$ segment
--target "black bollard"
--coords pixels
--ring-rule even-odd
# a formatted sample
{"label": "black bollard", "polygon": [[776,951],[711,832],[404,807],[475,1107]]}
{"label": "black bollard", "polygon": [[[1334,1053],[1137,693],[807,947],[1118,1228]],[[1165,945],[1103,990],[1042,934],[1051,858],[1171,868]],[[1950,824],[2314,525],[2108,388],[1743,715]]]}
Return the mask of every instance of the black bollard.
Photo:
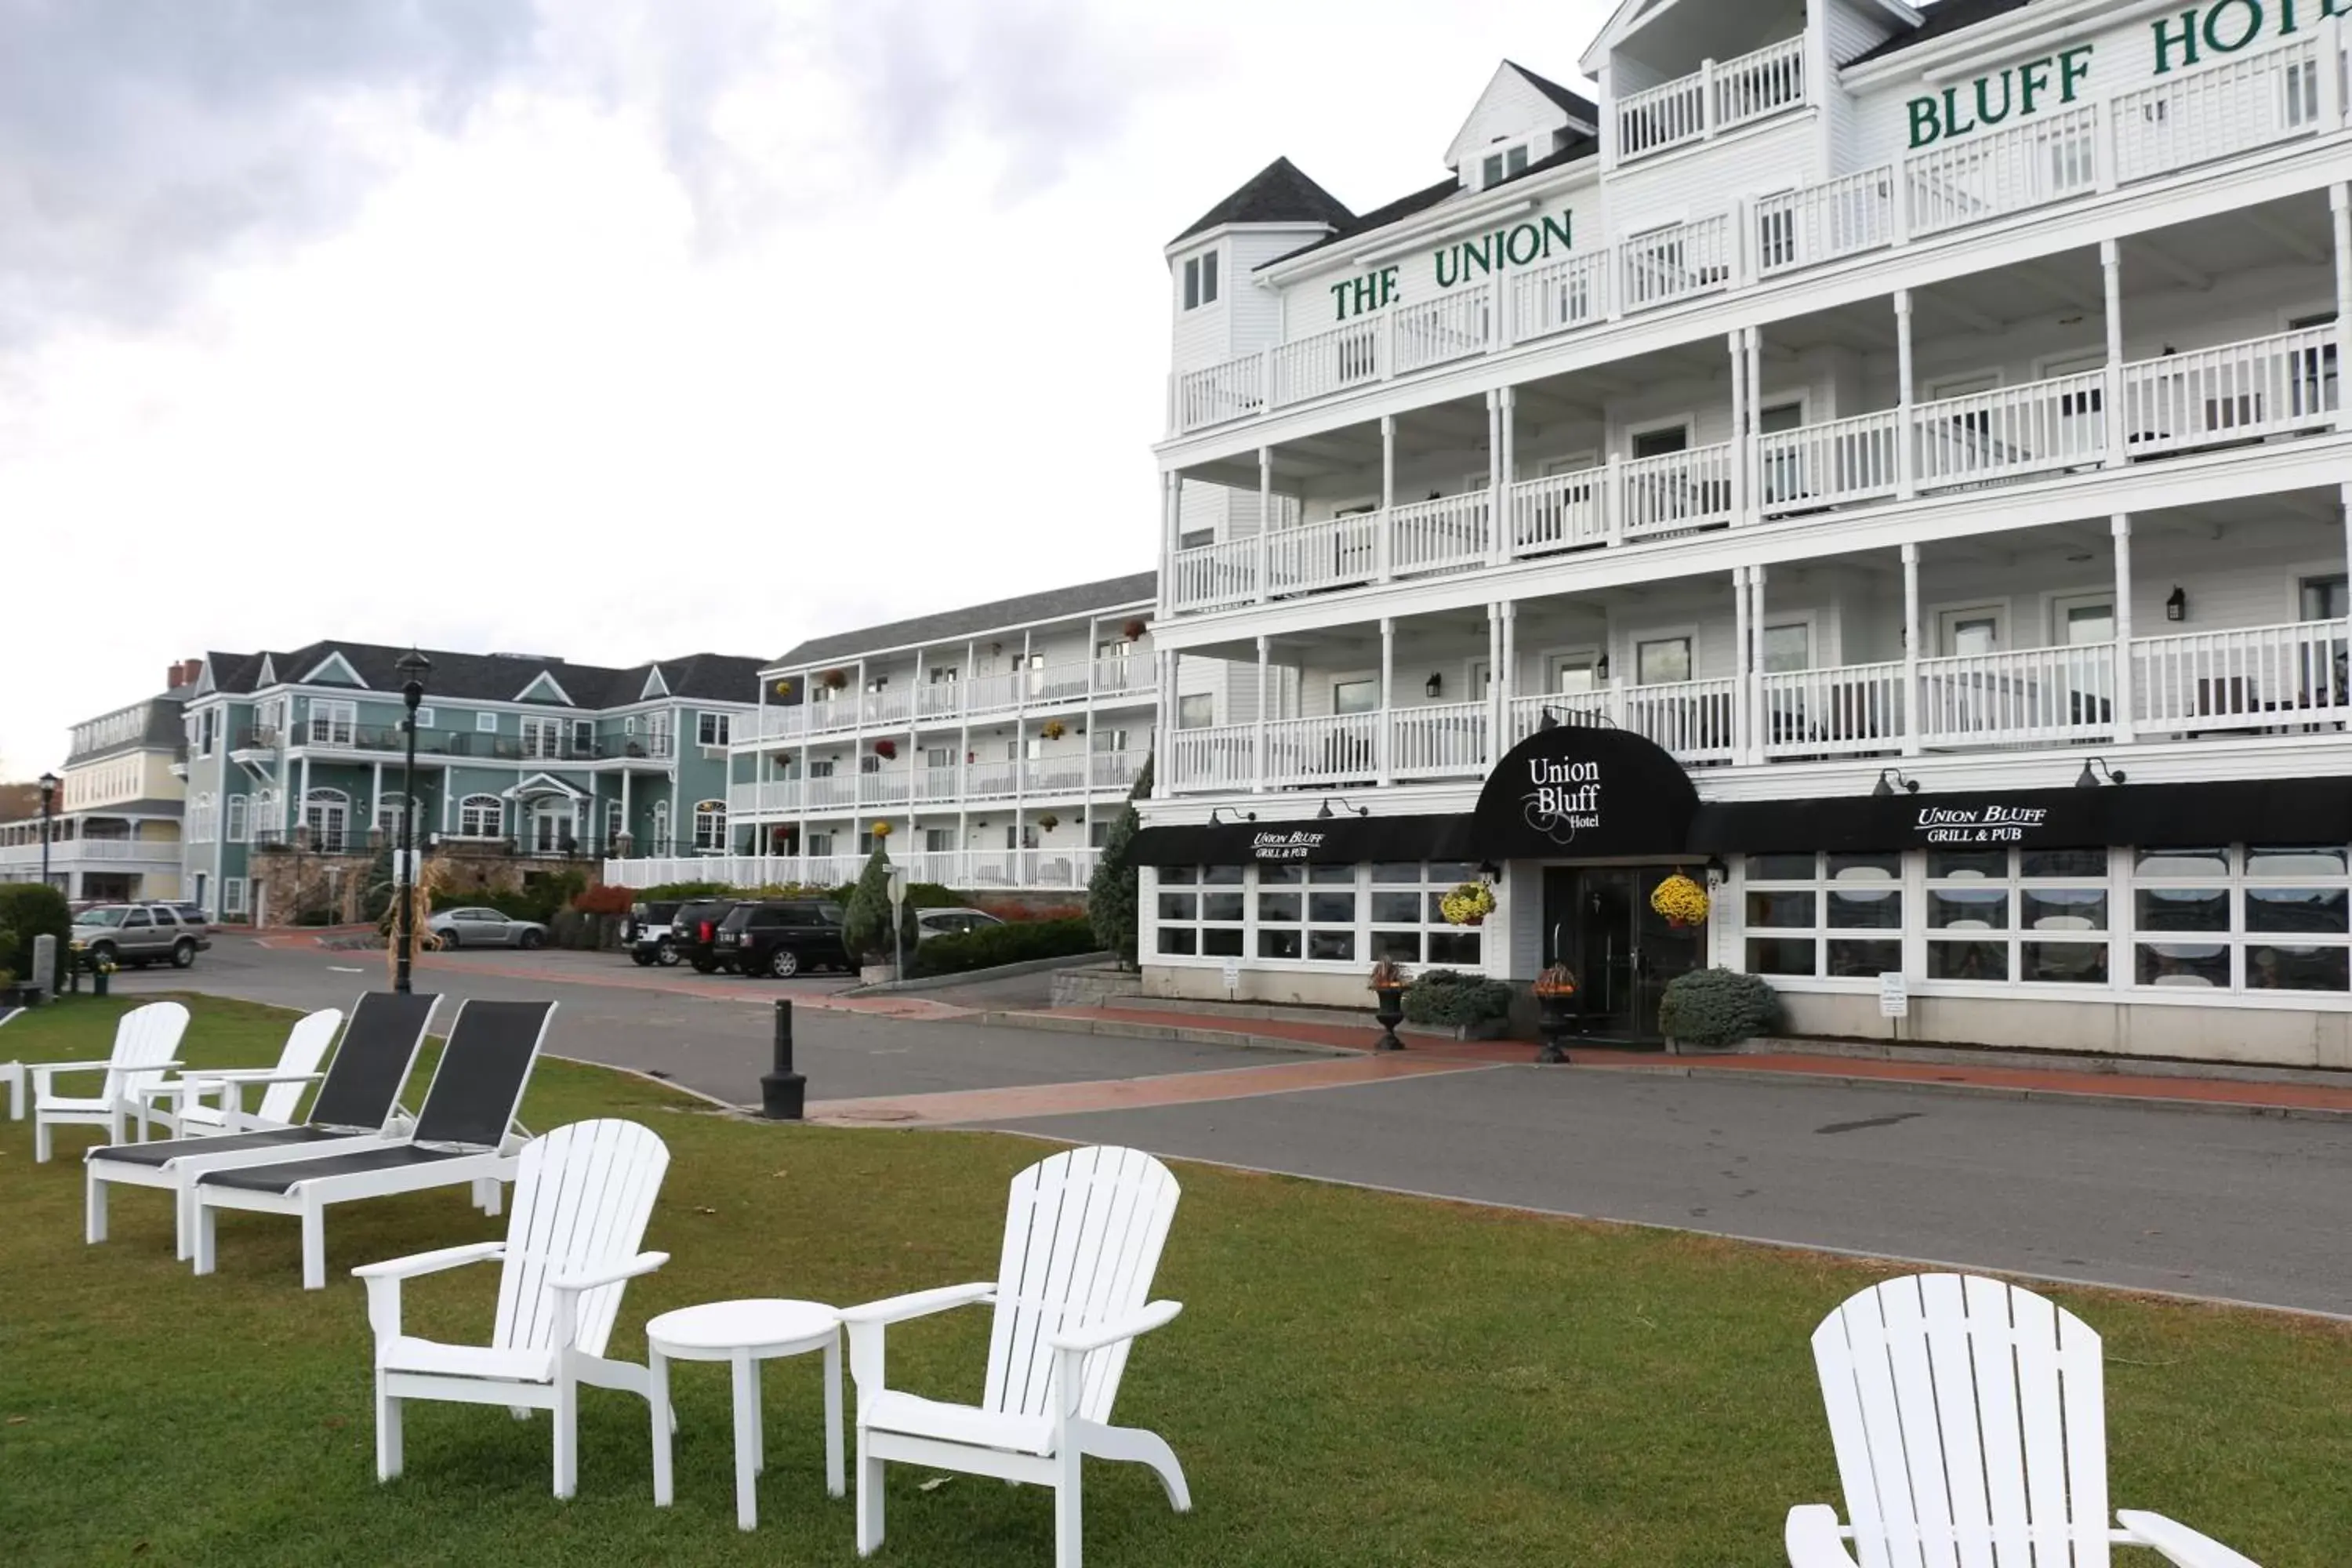
{"label": "black bollard", "polygon": [[773,1120],[800,1120],[804,1116],[805,1078],[793,1070],[792,1005],[790,999],[778,999],[775,1004],[774,1056],[772,1071],[761,1077],[763,1118]]}

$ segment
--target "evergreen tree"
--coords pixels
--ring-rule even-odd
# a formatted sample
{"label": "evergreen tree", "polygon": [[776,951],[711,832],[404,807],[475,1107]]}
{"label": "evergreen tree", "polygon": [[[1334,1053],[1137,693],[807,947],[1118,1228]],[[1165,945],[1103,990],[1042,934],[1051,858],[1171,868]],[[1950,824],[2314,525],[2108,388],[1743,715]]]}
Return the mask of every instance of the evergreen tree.
{"label": "evergreen tree", "polygon": [[376,853],[366,868],[361,918],[383,927],[396,900],[397,886],[394,847],[397,831],[385,835],[385,843]]}
{"label": "evergreen tree", "polygon": [[1123,965],[1132,968],[1138,963],[1139,889],[1137,868],[1129,861],[1129,846],[1139,826],[1139,815],[1134,803],[1151,795],[1154,760],[1148,757],[1129,794],[1129,802],[1112,826],[1089,887],[1088,914],[1097,942],[1106,949],[1115,952]]}
{"label": "evergreen tree", "polygon": [[887,955],[892,950],[891,909],[888,888],[889,861],[884,846],[877,842],[864,868],[845,907],[844,942],[853,958],[861,960]]}

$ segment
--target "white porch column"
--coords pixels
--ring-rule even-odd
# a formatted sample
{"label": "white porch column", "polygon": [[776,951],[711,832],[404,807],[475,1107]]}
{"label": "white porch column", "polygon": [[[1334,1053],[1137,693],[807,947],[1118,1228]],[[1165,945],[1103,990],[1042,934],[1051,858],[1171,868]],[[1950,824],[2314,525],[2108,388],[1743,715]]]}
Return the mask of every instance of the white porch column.
{"label": "white porch column", "polygon": [[287,831],[289,843],[295,840],[293,836],[307,826],[307,808],[310,787],[310,759],[306,752],[300,762],[299,790],[287,821]]}
{"label": "white porch column", "polygon": [[629,838],[632,849],[635,847],[636,837],[635,834],[632,806],[632,791],[633,773],[625,763],[620,773],[620,797],[623,809],[623,831]]}
{"label": "white porch column", "polygon": [[1379,580],[1388,582],[1393,575],[1393,528],[1391,514],[1396,503],[1396,421],[1394,416],[1382,416],[1380,422],[1381,447],[1381,489],[1376,540],[1376,568]]}
{"label": "white porch column", "polygon": [[1743,696],[1734,706],[1734,744],[1736,756],[1742,762],[1762,762],[1763,751],[1748,705],[1745,699],[1753,647],[1748,584],[1749,567],[1742,565],[1733,567],[1731,576],[1735,599],[1737,690]]}
{"label": "white porch column", "polygon": [[1918,669],[1922,632],[1920,617],[1919,552],[1916,542],[1906,542],[1901,546],[1905,603],[1903,728],[1902,755],[1912,757],[1921,754],[1920,686]]}
{"label": "white porch column", "polygon": [[2124,336],[2122,316],[2122,270],[2118,240],[2109,238],[2100,241],[2100,256],[2103,273],[2106,363],[2104,374],[2103,420],[2105,450],[2103,466],[2112,468],[2124,467],[2128,456],[2123,394]]}
{"label": "white porch column", "polygon": [[1909,289],[1898,289],[1894,296],[1897,330],[1898,385],[1897,390],[1899,414],[1896,455],[1898,498],[1907,500],[1916,496],[1917,442],[1914,418],[1915,382],[1913,321],[1913,299]]}
{"label": "white porch column", "polygon": [[1487,653],[1488,688],[1483,697],[1487,711],[1487,722],[1490,733],[1499,735],[1504,729],[1506,715],[1500,700],[1501,683],[1497,674],[1502,661],[1503,637],[1502,605],[1491,601],[1487,605],[1488,648]]}
{"label": "white porch column", "polygon": [[1493,560],[1498,564],[1506,563],[1511,559],[1515,531],[1511,517],[1510,489],[1516,479],[1516,387],[1507,385],[1498,390],[1496,425],[1499,438],[1494,464],[1496,479],[1491,500]]}
{"label": "white porch column", "polygon": [[1502,552],[1499,516],[1502,479],[1501,464],[1502,426],[1501,396],[1497,391],[1490,389],[1486,395],[1488,468],[1486,499],[1489,514],[1486,555],[1489,564],[1501,564],[1507,558]]}
{"label": "white porch column", "polygon": [[[2338,182],[2330,186],[2330,195],[2337,318],[2335,325],[2339,372],[2336,428],[2352,429],[2352,392],[2342,378],[2352,370],[2352,184]],[[2323,80],[2332,73],[2323,71]]]}
{"label": "white porch column", "polygon": [[1744,328],[1746,371],[1746,394],[1750,425],[1759,424],[1764,397],[1762,345],[1760,328]]}
{"label": "white porch column", "polygon": [[383,802],[383,763],[379,760],[372,763],[372,788],[367,824],[367,831],[372,833],[375,830]]}
{"label": "white porch column", "polygon": [[1273,517],[1273,456],[1271,447],[1258,447],[1259,479],[1259,510],[1255,547],[1255,599],[1261,603],[1266,602],[1270,595],[1270,537]]}
{"label": "white porch column", "polygon": [[2114,704],[2114,740],[2126,745],[2135,740],[2135,673],[2132,658],[2133,620],[2132,607],[2131,517],[2119,512],[2110,519],[2114,545],[2115,590],[2113,700]]}
{"label": "white porch column", "polygon": [[1256,707],[1254,741],[1254,793],[1263,794],[1266,789],[1267,757],[1266,753],[1269,683],[1270,638],[1261,634],[1256,639]]}
{"label": "white porch column", "polygon": [[[1182,478],[1181,472],[1172,471],[1163,476],[1163,567],[1158,585],[1159,616],[1164,619],[1172,615],[1176,594],[1176,560],[1181,549],[1181,496]],[[968,662],[961,674],[968,678],[972,671]]]}
{"label": "white porch column", "polygon": [[1155,657],[1162,660],[1160,673],[1159,698],[1155,711],[1155,735],[1152,798],[1166,798],[1171,795],[1175,759],[1174,738],[1179,722],[1181,703],[1181,653],[1171,650],[1162,653],[1155,647]]}
{"label": "white porch column", "polygon": [[1393,782],[1393,742],[1396,709],[1393,677],[1394,657],[1394,619],[1383,616],[1379,622],[1381,646],[1380,700],[1381,723],[1377,747],[1378,783],[1383,787]]}
{"label": "white porch column", "polygon": [[1727,336],[1731,360],[1730,389],[1734,447],[1732,482],[1732,504],[1735,527],[1749,521],[1753,452],[1750,410],[1751,401],[1747,377],[1747,361],[1743,347],[1747,329],[1737,329]]}
{"label": "white porch column", "polygon": [[1739,688],[1738,701],[1748,709],[1754,760],[1762,762],[1769,732],[1763,709],[1763,677],[1766,662],[1766,587],[1768,570],[1763,564],[1751,564],[1748,574],[1752,603],[1748,628],[1751,640],[1748,677]]}

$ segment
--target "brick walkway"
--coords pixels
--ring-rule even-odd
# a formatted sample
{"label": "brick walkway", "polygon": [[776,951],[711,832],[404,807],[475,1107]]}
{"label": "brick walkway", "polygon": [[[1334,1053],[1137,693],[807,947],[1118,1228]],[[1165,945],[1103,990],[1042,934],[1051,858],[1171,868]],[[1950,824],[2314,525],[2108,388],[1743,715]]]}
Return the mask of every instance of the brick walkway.
{"label": "brick walkway", "polygon": [[909,1096],[812,1102],[807,1109],[809,1120],[840,1125],[950,1125],[1108,1110],[1130,1110],[1292,1093],[1444,1074],[1493,1070],[1492,1064],[1412,1055],[1388,1054],[1126,1079],[1034,1085]]}

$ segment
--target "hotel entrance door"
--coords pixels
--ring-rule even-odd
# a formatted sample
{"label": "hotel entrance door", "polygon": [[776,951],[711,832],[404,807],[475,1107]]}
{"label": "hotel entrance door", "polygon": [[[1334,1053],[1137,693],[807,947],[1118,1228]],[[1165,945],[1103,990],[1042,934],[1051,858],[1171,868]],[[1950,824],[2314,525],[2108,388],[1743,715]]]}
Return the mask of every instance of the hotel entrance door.
{"label": "hotel entrance door", "polygon": [[1662,1039],[1656,1016],[1665,984],[1703,963],[1705,927],[1675,928],[1651,907],[1651,893],[1679,868],[1666,865],[1637,867],[1551,867],[1544,872],[1545,961],[1565,963],[1577,976],[1585,1034],[1597,1040],[1649,1044]]}

